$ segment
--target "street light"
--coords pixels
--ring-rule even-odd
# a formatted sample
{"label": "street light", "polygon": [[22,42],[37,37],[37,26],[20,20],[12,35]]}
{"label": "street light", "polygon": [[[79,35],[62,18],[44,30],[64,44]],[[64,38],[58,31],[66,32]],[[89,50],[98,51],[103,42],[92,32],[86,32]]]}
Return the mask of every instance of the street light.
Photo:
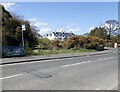
{"label": "street light", "polygon": [[24,36],[23,31],[25,31],[26,30],[25,25],[26,24],[22,24],[22,44],[24,49]]}

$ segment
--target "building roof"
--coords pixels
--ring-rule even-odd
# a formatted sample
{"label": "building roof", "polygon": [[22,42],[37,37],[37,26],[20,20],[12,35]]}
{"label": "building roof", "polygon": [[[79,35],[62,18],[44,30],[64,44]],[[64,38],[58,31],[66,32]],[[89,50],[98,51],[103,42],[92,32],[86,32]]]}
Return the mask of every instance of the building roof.
{"label": "building roof", "polygon": [[56,36],[63,36],[70,37],[76,35],[72,33],[60,32],[54,32],[52,33]]}

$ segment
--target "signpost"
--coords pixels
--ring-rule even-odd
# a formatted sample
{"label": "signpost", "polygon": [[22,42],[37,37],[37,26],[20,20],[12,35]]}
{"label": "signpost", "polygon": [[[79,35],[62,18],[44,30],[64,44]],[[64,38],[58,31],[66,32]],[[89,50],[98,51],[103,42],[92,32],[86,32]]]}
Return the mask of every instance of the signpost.
{"label": "signpost", "polygon": [[24,23],[22,26],[22,44],[24,49],[24,36],[23,31],[25,31],[26,30],[25,25]]}

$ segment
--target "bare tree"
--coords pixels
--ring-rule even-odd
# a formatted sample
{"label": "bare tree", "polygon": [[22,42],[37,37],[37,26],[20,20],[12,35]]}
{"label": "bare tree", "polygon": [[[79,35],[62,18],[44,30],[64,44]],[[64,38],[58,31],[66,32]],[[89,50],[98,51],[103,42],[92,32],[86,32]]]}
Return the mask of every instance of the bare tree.
{"label": "bare tree", "polygon": [[114,35],[118,35],[120,27],[120,22],[119,22],[115,20],[107,20],[103,26],[101,27],[103,27],[107,30],[108,34],[108,39],[112,38],[110,37]]}

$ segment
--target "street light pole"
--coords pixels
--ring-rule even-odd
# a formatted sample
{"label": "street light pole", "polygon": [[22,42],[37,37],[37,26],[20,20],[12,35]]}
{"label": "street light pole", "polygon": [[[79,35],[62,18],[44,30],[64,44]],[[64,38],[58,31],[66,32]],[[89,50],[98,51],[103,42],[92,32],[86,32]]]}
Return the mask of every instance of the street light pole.
{"label": "street light pole", "polygon": [[23,31],[25,31],[26,30],[25,25],[24,23],[22,26],[22,44],[24,49],[24,36]]}
{"label": "street light pole", "polygon": [[24,36],[23,31],[25,30],[22,30],[22,45],[24,48]]}

